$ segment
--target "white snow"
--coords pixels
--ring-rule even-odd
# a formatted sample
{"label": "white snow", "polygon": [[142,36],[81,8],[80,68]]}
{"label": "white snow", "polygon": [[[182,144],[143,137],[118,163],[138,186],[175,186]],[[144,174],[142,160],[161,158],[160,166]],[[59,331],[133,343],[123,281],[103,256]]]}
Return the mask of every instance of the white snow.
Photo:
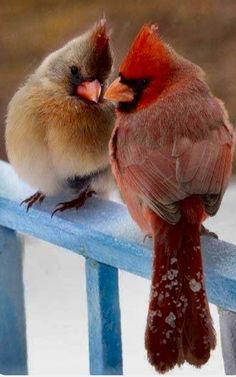
{"label": "white snow", "polygon": [[170,263],[171,265],[175,263],[176,261],[177,263],[177,258],[173,257],[172,257],[170,261]]}
{"label": "white snow", "polygon": [[173,331],[169,330],[167,330],[166,333],[166,338],[169,339],[170,339],[171,335]]}
{"label": "white snow", "polygon": [[172,312],[168,313],[170,314],[165,318],[165,321],[170,327],[175,328],[176,324],[175,323],[176,317],[174,313]]}
{"label": "white snow", "polygon": [[170,280],[173,280],[176,276],[177,278],[178,272],[178,270],[170,269],[172,270],[168,270],[167,274],[167,278]]}
{"label": "white snow", "polygon": [[[83,258],[47,243],[27,238],[26,241],[24,270],[25,276],[29,366],[30,374],[51,375],[88,375],[88,352],[87,319],[84,268],[84,262]],[[158,376],[147,360],[144,345],[144,336],[149,295],[150,282],[146,280],[124,272],[120,272],[120,293],[121,303],[124,369],[125,375],[149,375]],[[213,218],[206,222],[206,226],[218,234],[220,238],[236,244],[235,219],[235,213],[232,209],[236,200],[236,185],[230,187],[224,199],[219,213]],[[199,370],[185,363],[181,368],[176,368],[167,374],[173,376],[212,376],[216,377],[224,375],[223,365],[221,353],[221,346],[217,308],[210,304],[212,315],[217,334],[217,346],[208,363]]]}
{"label": "white snow", "polygon": [[160,293],[158,297],[158,302],[161,303],[162,302],[164,298],[164,294],[162,293]]}
{"label": "white snow", "polygon": [[200,291],[201,289],[201,283],[195,280],[196,279],[191,279],[189,282],[190,289],[194,292],[196,293]]}

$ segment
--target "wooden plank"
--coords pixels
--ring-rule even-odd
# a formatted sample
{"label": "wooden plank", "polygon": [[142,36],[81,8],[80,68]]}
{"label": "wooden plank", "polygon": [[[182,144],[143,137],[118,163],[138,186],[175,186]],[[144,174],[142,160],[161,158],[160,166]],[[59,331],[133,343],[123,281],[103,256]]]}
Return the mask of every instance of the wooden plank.
{"label": "wooden plank", "polygon": [[[131,219],[125,206],[113,202],[109,202],[94,198],[90,199],[78,212],[74,211],[58,214],[51,220],[51,213],[56,204],[61,198],[48,198],[41,206],[37,206],[27,213],[24,207],[20,207],[19,203],[29,192],[25,185],[20,182],[8,164],[0,161],[0,225],[26,233],[60,246],[86,257],[96,260],[101,263],[113,266],[146,278],[150,278],[151,270],[151,256],[152,242],[147,240],[143,244],[143,235]],[[210,301],[216,305],[236,312],[236,257],[236,246],[231,244],[203,236],[202,241],[207,290]]]}
{"label": "wooden plank", "polygon": [[122,374],[122,351],[121,334],[120,313],[119,298],[118,277],[118,273],[117,269],[97,262],[88,258],[86,261],[86,275],[87,291],[88,313],[89,337],[90,373],[93,375],[118,375]]}
{"label": "wooden plank", "polygon": [[27,360],[26,337],[25,310],[24,305],[24,296],[22,272],[22,252],[21,243],[19,238],[14,231],[0,227],[0,374],[15,375],[19,374],[22,375],[27,374]]}
{"label": "wooden plank", "polygon": [[224,367],[226,375],[236,375],[236,313],[228,311],[223,309],[219,309],[220,327],[221,337],[222,351],[224,363]]}

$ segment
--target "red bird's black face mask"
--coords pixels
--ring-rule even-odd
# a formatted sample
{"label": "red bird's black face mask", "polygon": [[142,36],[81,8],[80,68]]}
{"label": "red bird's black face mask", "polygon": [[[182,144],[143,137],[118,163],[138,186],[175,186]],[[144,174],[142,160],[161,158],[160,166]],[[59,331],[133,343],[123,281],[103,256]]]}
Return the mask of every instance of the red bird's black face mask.
{"label": "red bird's black face mask", "polygon": [[[108,89],[105,94],[105,98],[117,101],[119,104],[118,109],[123,112],[138,110],[147,106],[157,99],[157,98],[166,86],[166,83],[171,73],[173,73],[173,66],[171,65],[170,52],[167,46],[161,40],[157,33],[157,28],[153,26],[144,26],[141,30],[131,47],[125,59],[120,68],[120,78],[116,80]],[[126,97],[129,97],[127,101]]]}

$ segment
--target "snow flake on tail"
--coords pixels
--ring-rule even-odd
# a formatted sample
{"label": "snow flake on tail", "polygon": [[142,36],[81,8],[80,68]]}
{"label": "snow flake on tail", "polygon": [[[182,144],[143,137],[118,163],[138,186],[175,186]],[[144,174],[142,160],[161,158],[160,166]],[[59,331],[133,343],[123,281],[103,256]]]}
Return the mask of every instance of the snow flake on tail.
{"label": "snow flake on tail", "polygon": [[189,282],[189,286],[192,291],[196,293],[200,291],[201,289],[201,283],[195,280],[196,279],[191,279]]}
{"label": "snow flake on tail", "polygon": [[176,326],[176,322],[175,324],[176,318],[176,317],[174,313],[172,312],[170,312],[168,316],[165,319],[165,321],[170,327],[175,328]]}

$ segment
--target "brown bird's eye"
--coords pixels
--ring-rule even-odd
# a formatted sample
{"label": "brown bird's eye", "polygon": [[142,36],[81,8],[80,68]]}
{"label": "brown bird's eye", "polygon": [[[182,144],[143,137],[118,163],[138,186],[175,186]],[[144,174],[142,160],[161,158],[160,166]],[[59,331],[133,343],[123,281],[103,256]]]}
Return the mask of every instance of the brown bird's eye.
{"label": "brown bird's eye", "polygon": [[70,67],[70,68],[72,75],[77,75],[79,71],[78,67],[74,65]]}

